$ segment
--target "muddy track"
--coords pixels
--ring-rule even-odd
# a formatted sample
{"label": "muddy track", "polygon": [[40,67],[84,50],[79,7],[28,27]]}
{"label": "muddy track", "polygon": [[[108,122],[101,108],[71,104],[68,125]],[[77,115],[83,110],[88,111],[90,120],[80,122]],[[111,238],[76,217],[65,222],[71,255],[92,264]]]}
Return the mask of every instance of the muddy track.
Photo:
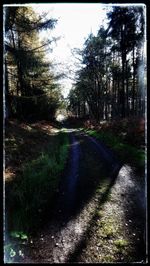
{"label": "muddy track", "polygon": [[[122,167],[113,153],[108,150],[104,144],[98,143],[92,138],[85,135],[81,132],[75,132],[70,134],[70,153],[69,162],[59,190],[58,197],[55,204],[50,221],[43,228],[30,242],[24,250],[24,256],[21,261],[26,263],[30,262],[35,262],[42,263],[47,262],[52,263],[67,262],[71,261],[76,262],[90,262],[90,254],[86,252],[86,240],[89,236],[89,228],[92,224],[95,215],[94,211],[99,205],[105,204],[106,214],[110,212],[110,204],[108,208],[106,195],[108,191],[105,191],[105,195],[97,196],[96,191],[97,188],[103,181],[106,177],[109,185],[107,189],[110,191],[113,187],[115,197],[118,198],[118,202],[122,209],[127,207],[122,204],[127,205],[125,192],[130,188],[131,184],[128,179],[130,173],[126,173],[126,179],[122,177],[117,178],[119,171]],[[120,195],[124,195],[124,199],[122,201]],[[119,208],[115,204],[113,208]],[[121,211],[119,216],[121,220]],[[100,250],[105,254],[105,251]]]}

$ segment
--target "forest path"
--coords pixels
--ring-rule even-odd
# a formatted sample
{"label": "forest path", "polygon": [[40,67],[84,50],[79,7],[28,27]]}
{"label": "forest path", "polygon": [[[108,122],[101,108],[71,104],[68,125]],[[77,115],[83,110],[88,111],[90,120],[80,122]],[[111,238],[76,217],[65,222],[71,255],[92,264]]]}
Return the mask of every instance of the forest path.
{"label": "forest path", "polygon": [[[135,181],[132,169],[128,166],[121,166],[111,151],[104,146],[106,145],[96,142],[94,138],[87,136],[82,132],[77,130],[65,129],[66,133],[70,134],[70,154],[68,166],[61,184],[56,203],[52,211],[52,218],[48,225],[43,226],[43,230],[34,237],[29,245],[24,252],[24,257],[23,262],[51,263],[70,262],[102,262],[107,261],[108,254],[110,254],[108,260],[119,261],[142,261],[145,251],[143,238],[145,215],[145,206],[142,206],[141,202],[144,202],[144,188],[141,188]],[[125,253],[116,251],[114,242],[119,239],[128,239],[128,246]],[[99,224],[102,220],[103,224],[109,220],[107,227],[117,227],[117,231],[113,235],[113,231],[108,237],[104,235],[104,228]]]}

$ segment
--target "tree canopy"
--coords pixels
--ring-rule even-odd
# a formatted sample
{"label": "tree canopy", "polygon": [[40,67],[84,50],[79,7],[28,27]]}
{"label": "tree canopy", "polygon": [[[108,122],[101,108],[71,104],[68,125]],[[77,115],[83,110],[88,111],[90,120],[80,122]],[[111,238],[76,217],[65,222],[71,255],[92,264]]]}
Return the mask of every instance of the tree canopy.
{"label": "tree canopy", "polygon": [[[46,14],[38,15],[34,12],[32,7],[5,7],[5,78],[6,110],[7,114],[21,118],[42,118],[53,117],[59,103],[60,97],[60,92],[57,80],[58,77],[54,74],[52,62],[48,61],[45,53],[52,50],[51,45],[55,39],[50,35],[50,31],[55,27],[57,20],[53,19],[46,19]],[[43,30],[48,30],[48,40],[42,41],[39,36],[39,32]]]}
{"label": "tree canopy", "polygon": [[96,36],[90,34],[85,42],[84,47],[80,54],[82,54],[82,68],[76,72],[76,82],[73,90],[71,91],[69,96],[70,102],[69,108],[72,113],[81,117],[88,116],[93,118],[99,121],[105,119],[113,119],[119,117],[123,118],[129,116],[144,115],[145,93],[144,74],[142,77],[143,83],[139,77],[142,73],[138,70],[142,68],[144,72],[145,67],[144,54],[143,52],[145,31],[144,10],[142,6],[126,7],[115,6],[107,13],[108,21],[108,27],[100,27],[100,28]]}

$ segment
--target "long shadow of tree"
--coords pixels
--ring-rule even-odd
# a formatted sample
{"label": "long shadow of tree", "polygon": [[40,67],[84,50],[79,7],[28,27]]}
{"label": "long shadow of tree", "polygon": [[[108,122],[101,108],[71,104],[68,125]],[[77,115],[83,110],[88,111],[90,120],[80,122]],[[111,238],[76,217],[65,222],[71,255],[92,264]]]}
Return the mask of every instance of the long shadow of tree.
{"label": "long shadow of tree", "polygon": [[107,202],[108,199],[111,191],[111,189],[115,183],[117,175],[117,171],[111,178],[111,180],[109,184],[103,193],[99,196],[98,201],[98,206],[94,211],[94,213],[92,217],[86,230],[82,236],[81,240],[78,242],[75,248],[68,256],[67,262],[79,262],[80,255],[82,254],[83,249],[85,249],[88,243],[89,239],[91,236],[91,229],[95,223],[96,220],[100,218],[99,214],[98,216],[97,214],[97,210],[100,210],[103,206],[105,202]]}

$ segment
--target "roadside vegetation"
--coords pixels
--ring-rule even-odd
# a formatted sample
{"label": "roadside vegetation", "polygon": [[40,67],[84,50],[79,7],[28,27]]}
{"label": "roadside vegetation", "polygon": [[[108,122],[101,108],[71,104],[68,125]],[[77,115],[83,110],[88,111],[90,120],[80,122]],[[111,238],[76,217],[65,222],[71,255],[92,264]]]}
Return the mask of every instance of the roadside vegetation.
{"label": "roadside vegetation", "polygon": [[[6,214],[7,232],[6,239],[8,238],[10,242],[6,243],[6,247],[9,257],[15,257],[16,252],[10,244],[11,241],[17,239],[20,241],[28,240],[31,235],[35,233],[39,226],[42,226],[43,218],[47,215],[47,211],[50,213],[54,199],[58,190],[61,178],[65,168],[69,150],[69,139],[67,134],[53,127],[47,122],[41,122],[33,124],[25,123],[20,124],[15,121],[10,122],[6,134],[7,136],[5,146],[7,152],[9,149],[10,157],[8,154],[6,165],[6,170],[7,176],[5,185],[6,191],[5,195],[6,197]],[[17,164],[17,162],[20,158],[21,154],[21,162]]]}
{"label": "roadside vegetation", "polygon": [[94,125],[87,123],[85,123],[86,128],[85,132],[90,135],[103,142],[111,149],[114,151],[117,157],[123,164],[125,163],[129,163],[133,166],[137,167],[139,169],[144,169],[145,165],[145,157],[146,159],[145,152],[145,140],[146,142],[145,135],[144,120],[130,119],[123,119],[125,120],[121,120],[118,122],[104,122],[104,124]]}

